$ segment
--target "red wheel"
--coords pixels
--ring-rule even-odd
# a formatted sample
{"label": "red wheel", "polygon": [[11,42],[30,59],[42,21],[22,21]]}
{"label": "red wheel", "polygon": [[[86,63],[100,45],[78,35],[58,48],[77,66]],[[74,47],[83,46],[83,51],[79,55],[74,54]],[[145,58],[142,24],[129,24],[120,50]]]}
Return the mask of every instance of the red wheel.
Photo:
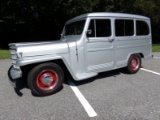
{"label": "red wheel", "polygon": [[28,77],[28,83],[30,90],[31,88],[32,93],[33,93],[37,95],[49,95],[54,93],[58,91],[62,86],[62,85],[64,78],[63,72],[61,68],[56,64],[52,63],[43,63],[45,64],[41,64],[35,67],[29,72]]}
{"label": "red wheel", "polygon": [[44,91],[53,89],[57,84],[58,82],[58,75],[55,71],[51,70],[45,70],[41,72],[38,76],[36,82],[37,86],[42,90],[44,90]]}
{"label": "red wheel", "polygon": [[138,69],[140,65],[140,61],[138,57],[133,57],[130,63],[132,65],[130,65],[132,70],[134,71]]}
{"label": "red wheel", "polygon": [[132,55],[129,60],[128,62],[127,71],[128,72],[132,74],[137,73],[141,66],[141,58],[139,54],[134,54],[136,55]]}

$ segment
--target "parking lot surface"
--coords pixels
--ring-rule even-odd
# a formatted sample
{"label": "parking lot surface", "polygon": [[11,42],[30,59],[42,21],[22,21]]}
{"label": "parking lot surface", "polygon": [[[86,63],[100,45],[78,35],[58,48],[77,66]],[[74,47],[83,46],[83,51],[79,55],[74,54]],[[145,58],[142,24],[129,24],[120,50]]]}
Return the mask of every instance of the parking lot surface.
{"label": "parking lot surface", "polygon": [[[57,93],[53,95],[44,97],[39,97],[32,95],[26,84],[25,80],[21,79],[18,82],[16,90],[10,84],[7,73],[8,70],[11,65],[11,60],[0,60],[0,116],[0,120],[64,120],[126,120],[160,120],[160,53],[154,53],[154,58],[150,60],[146,61],[142,61],[142,69],[136,74],[131,75],[124,72],[121,69],[108,72],[104,72],[93,78],[88,79],[84,81],[77,82],[67,78],[66,79],[62,89]],[[91,107],[93,109],[88,109]]]}

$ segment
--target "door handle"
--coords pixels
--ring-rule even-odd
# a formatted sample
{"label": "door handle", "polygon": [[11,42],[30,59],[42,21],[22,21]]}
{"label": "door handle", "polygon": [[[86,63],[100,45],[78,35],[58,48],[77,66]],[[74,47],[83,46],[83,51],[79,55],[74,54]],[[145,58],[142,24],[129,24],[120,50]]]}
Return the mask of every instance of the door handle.
{"label": "door handle", "polygon": [[113,38],[109,38],[108,40],[109,42],[113,42],[115,40]]}

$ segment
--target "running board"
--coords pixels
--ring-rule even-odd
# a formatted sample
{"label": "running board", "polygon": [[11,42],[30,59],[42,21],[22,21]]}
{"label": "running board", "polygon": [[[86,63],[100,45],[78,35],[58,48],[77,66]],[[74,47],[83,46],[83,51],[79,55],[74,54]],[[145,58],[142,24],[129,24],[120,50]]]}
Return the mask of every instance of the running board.
{"label": "running board", "polygon": [[76,75],[77,80],[76,78],[75,81],[79,81],[93,77],[99,74],[97,73],[82,73],[84,74],[80,74]]}

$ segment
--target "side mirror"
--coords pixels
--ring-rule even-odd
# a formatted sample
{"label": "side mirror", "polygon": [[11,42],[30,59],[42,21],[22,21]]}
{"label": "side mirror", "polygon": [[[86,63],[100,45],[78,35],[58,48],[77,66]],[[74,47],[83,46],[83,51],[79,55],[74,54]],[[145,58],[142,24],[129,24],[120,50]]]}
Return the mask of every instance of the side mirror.
{"label": "side mirror", "polygon": [[88,35],[92,34],[92,30],[90,29],[88,30],[87,31],[87,35]]}
{"label": "side mirror", "polygon": [[60,34],[61,38],[64,38],[64,35],[62,34]]}

